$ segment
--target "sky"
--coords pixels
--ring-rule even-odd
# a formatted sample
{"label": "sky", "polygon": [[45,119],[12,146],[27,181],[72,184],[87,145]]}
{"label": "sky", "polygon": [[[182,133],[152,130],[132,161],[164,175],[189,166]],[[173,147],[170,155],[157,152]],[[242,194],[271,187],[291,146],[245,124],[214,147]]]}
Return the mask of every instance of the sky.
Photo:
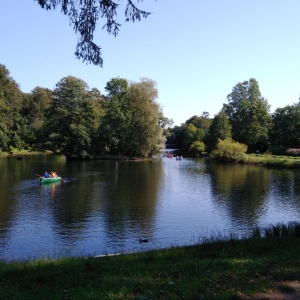
{"label": "sky", "polygon": [[118,77],[137,82],[142,78],[148,78],[156,82],[159,95],[156,101],[161,105],[165,117],[173,120],[175,125],[180,125],[193,116],[208,112],[210,117],[214,117],[222,108],[233,88],[236,84],[254,78],[258,81],[261,94],[269,102],[271,114],[278,108],[297,103],[300,97],[300,20],[299,16],[300,0],[208,0],[172,0],[145,0],[136,4],[143,10],[153,12],[150,16],[140,22],[131,23],[125,22],[123,5],[125,1],[114,1],[122,4],[117,17],[122,26],[119,35],[115,37],[102,30],[103,20],[99,20],[94,42],[102,47],[103,67],[88,65],[77,59],[74,54],[78,38],[69,24],[68,18],[61,13],[59,8],[54,11],[43,10],[35,0],[0,0],[0,64],[5,65],[13,79],[17,82],[24,93],[29,93],[38,86],[54,90],[57,83],[66,76],[74,76],[86,82],[90,88],[96,88],[105,95],[105,86],[110,79]]}

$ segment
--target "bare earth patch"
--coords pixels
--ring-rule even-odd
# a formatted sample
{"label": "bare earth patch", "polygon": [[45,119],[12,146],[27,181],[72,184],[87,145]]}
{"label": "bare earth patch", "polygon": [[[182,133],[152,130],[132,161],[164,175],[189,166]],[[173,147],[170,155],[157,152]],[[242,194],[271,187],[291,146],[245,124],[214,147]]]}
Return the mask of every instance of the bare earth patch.
{"label": "bare earth patch", "polygon": [[269,291],[268,293],[260,293],[255,295],[251,297],[245,297],[244,300],[300,300],[300,282],[298,281],[288,281],[284,282],[281,282],[276,289],[276,290]]}

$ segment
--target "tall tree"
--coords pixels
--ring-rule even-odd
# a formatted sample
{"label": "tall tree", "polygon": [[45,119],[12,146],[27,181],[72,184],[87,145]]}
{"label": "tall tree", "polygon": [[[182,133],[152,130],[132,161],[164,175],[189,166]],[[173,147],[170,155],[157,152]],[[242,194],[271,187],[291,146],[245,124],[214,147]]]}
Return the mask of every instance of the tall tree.
{"label": "tall tree", "polygon": [[45,114],[47,110],[51,105],[53,98],[53,91],[47,88],[35,87],[31,93],[24,95],[23,105],[22,106],[21,113],[24,120],[23,126],[26,131],[24,138],[27,144],[35,148],[39,149],[43,149],[44,140],[43,139],[43,132],[46,119]]}
{"label": "tall tree", "polygon": [[208,131],[208,133],[205,139],[205,143],[207,147],[206,149],[210,152],[211,150],[215,149],[217,145],[219,140],[223,140],[230,139],[231,137],[231,126],[229,122],[229,120],[225,112],[221,111],[214,117]]}
{"label": "tall tree", "polygon": [[[120,5],[111,0],[84,0],[86,1],[78,0],[34,0],[43,8],[47,10],[55,9],[59,7],[64,15],[68,16],[70,24],[79,37],[75,53],[76,57],[84,62],[102,66],[103,62],[100,45],[99,46],[94,43],[94,33],[98,22],[100,18],[104,18],[104,25],[102,28],[107,30],[108,33],[117,36],[120,29],[121,25],[117,19],[117,12]],[[150,13],[139,9],[131,0],[127,0],[125,10],[125,22],[133,21],[131,22],[139,21],[143,18],[149,17]]]}
{"label": "tall tree", "polygon": [[19,88],[18,84],[15,81],[10,75],[9,71],[4,65],[0,64],[0,148],[3,150],[7,150],[9,146],[20,148],[22,147],[24,143],[22,139],[22,128],[23,120],[20,114],[20,111],[22,107],[23,98],[23,94]]}
{"label": "tall tree", "polygon": [[147,78],[141,78],[140,82],[132,82],[130,85],[129,97],[131,106],[131,119],[129,139],[127,140],[126,145],[128,145],[128,154],[145,157],[150,156],[158,152],[159,148],[164,147],[166,139],[163,136],[163,129],[160,125],[161,115],[162,117],[162,111],[156,100],[158,93],[155,82]]}
{"label": "tall tree", "polygon": [[243,83],[239,83],[233,88],[232,93],[227,96],[228,104],[223,104],[223,109],[226,113],[232,126],[232,138],[237,141],[248,145],[249,150],[252,151],[257,148],[266,147],[267,144],[268,134],[271,124],[271,116],[269,113],[269,106],[267,101],[261,95],[258,83],[253,77],[248,81],[244,81]]}
{"label": "tall tree", "polygon": [[105,149],[111,152],[120,154],[124,152],[124,148],[126,143],[130,119],[131,119],[131,112],[129,108],[129,99],[128,101],[129,93],[129,83],[126,79],[117,77],[119,78],[112,78],[106,85],[105,89],[107,93],[103,104],[104,110],[104,116],[101,123],[100,132],[100,138],[104,144]]}
{"label": "tall tree", "polygon": [[48,149],[55,151],[59,151],[69,159],[84,158],[89,158],[91,155],[92,132],[95,126],[95,121],[98,125],[94,108],[94,100],[93,95],[85,82],[72,76],[68,76],[58,82],[54,91],[54,100],[51,107],[47,121],[46,128],[49,138],[47,144]]}
{"label": "tall tree", "polygon": [[140,82],[133,82],[129,83],[126,79],[118,78],[113,78],[107,83],[106,88],[107,94],[105,102],[105,114],[102,121],[100,129],[102,138],[106,143],[107,148],[110,152],[127,155],[146,157],[151,155],[157,151],[161,144],[164,144],[165,140],[163,137],[163,128],[159,125],[162,118],[162,112],[159,106],[155,101],[158,93],[155,82],[146,78],[142,78]]}

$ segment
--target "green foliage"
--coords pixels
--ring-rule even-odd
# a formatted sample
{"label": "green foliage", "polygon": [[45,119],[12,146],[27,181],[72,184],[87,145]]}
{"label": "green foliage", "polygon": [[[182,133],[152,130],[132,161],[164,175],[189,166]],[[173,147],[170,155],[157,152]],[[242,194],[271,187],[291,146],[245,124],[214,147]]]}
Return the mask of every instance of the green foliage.
{"label": "green foliage", "polygon": [[20,148],[25,144],[22,138],[23,132],[23,126],[24,120],[20,112],[22,108],[23,95],[18,85],[12,77],[10,77],[8,69],[4,65],[0,64],[0,150],[6,150],[11,145],[15,147]]}
{"label": "green foliage", "polygon": [[96,116],[94,108],[94,99],[85,82],[80,79],[71,76],[63,78],[56,86],[54,93],[54,100],[50,108],[45,128],[45,131],[48,136],[46,144],[49,150],[56,152],[59,151],[69,158],[86,158],[91,156],[91,136],[93,132],[96,120]]}
{"label": "green foliage", "polygon": [[[60,6],[61,12],[69,18],[69,21],[79,38],[75,53],[76,57],[84,62],[102,66],[103,62],[100,46],[96,45],[94,42],[94,33],[96,29],[98,20],[103,17],[104,21],[104,28],[110,33],[116,36],[120,29],[121,24],[117,19],[117,14],[119,7],[124,7],[113,1],[99,1],[95,0],[83,1],[66,0],[62,1],[52,0],[37,0],[38,4],[43,8],[47,10],[53,10]],[[131,21],[133,22],[145,18],[150,15],[150,13],[139,9],[132,1],[128,0],[125,9],[125,18],[126,22]]]}
{"label": "green foliage", "polygon": [[192,124],[198,129],[202,129],[200,130],[204,133],[201,135],[205,136],[206,135],[208,131],[212,121],[209,117],[209,115],[207,112],[203,112],[202,116],[198,116],[196,115],[192,117],[185,122],[188,125]]}
{"label": "green foliage", "polygon": [[249,149],[252,150],[262,145],[266,146],[268,142],[268,134],[271,127],[271,116],[269,113],[269,106],[267,101],[261,95],[258,83],[253,77],[248,81],[244,81],[243,83],[239,83],[233,88],[232,93],[227,96],[228,104],[223,104],[223,109],[226,113],[232,126],[232,138],[237,141],[248,145]]}
{"label": "green foliage", "polygon": [[128,138],[126,142],[127,147],[127,154],[144,157],[151,156],[159,151],[160,148],[164,147],[165,141],[163,134],[163,130],[159,124],[159,120],[161,117],[161,110],[156,101],[158,94],[156,83],[152,80],[145,78],[141,78],[140,82],[131,82],[130,87],[129,95],[131,111],[131,125],[130,123]]}
{"label": "green foliage", "polygon": [[225,139],[227,140],[219,140],[218,144],[216,149],[212,151],[211,156],[211,157],[220,161],[225,161],[229,162],[230,161],[237,162],[242,160],[247,150],[247,145],[236,142],[230,139]]}
{"label": "green foliage", "polygon": [[175,126],[170,132],[171,137],[172,135],[172,139],[169,139],[168,142],[174,144],[174,147],[185,150],[188,150],[191,146],[194,141],[202,141],[205,135],[204,130],[200,128],[198,128],[192,123],[186,124],[188,123],[185,123],[180,126]]}
{"label": "green foliage", "polygon": [[243,157],[240,161],[241,163],[252,164],[258,164],[269,167],[273,168],[290,169],[298,169],[300,166],[300,158],[298,157],[293,157],[284,155],[280,156],[274,155],[270,152],[266,152],[262,155],[248,154]]}
{"label": "green foliage", "polygon": [[198,141],[194,141],[189,149],[189,153],[190,152],[194,154],[203,154],[201,153],[205,151],[205,144],[202,142]]}
{"label": "green foliage", "polygon": [[[167,143],[173,147],[189,151],[194,142],[204,142],[206,146],[206,151],[210,152],[216,148],[218,140],[233,139],[248,146],[249,152],[255,152],[258,148],[262,153],[269,149],[274,154],[285,154],[298,155],[297,150],[285,150],[300,148],[300,104],[278,108],[270,119],[268,102],[260,95],[257,81],[253,79],[237,84],[228,97],[228,104],[223,106],[223,110],[211,120],[205,111],[201,116],[195,115],[179,126],[172,127],[173,121],[163,116],[162,110],[156,101],[158,92],[154,81],[145,78],[138,82],[133,82],[120,78],[113,78],[107,83],[105,89],[108,95],[104,96],[96,89],[89,89],[86,83],[80,79],[70,76],[62,79],[57,85],[54,91],[37,86],[29,95],[21,92],[17,83],[9,76],[9,72],[5,66],[0,64],[0,147],[1,151],[7,151],[10,145],[18,149],[31,147],[41,150],[51,150],[75,158],[85,157],[90,158],[100,155],[105,151],[115,154],[120,154],[136,156],[150,156],[163,147],[167,139]],[[269,148],[269,136],[272,143]]]}
{"label": "green foliage", "polygon": [[99,136],[105,143],[106,150],[112,153],[134,156],[145,157],[150,156],[157,152],[160,148],[164,146],[165,140],[163,136],[163,128],[161,127],[162,113],[160,108],[156,101],[158,93],[155,82],[146,78],[142,78],[140,82],[132,82],[129,84],[126,79],[118,78],[113,78],[107,83],[106,87],[107,95],[104,102],[105,112],[99,131]]}
{"label": "green foliage", "polygon": [[216,148],[217,144],[219,140],[231,139],[231,128],[232,128],[228,118],[225,112],[221,111],[220,113],[215,116],[209,128],[208,133],[205,139],[206,145],[207,145],[207,149],[209,152]]}
{"label": "green foliage", "polygon": [[271,141],[273,145],[281,145],[285,147],[300,148],[300,104],[299,104],[285,106],[284,108],[280,108],[276,109],[276,110],[272,116],[273,127],[271,133]]}
{"label": "green foliage", "polygon": [[23,137],[26,144],[34,147],[37,149],[44,150],[43,144],[45,143],[44,137],[43,135],[46,118],[46,112],[50,107],[52,103],[53,99],[53,92],[49,89],[39,87],[35,87],[30,94],[24,94],[22,108],[21,113],[23,120],[22,126],[23,130]]}
{"label": "green foliage", "polygon": [[103,103],[104,110],[104,114],[99,131],[99,139],[103,141],[103,145],[106,150],[112,153],[121,154],[124,150],[123,148],[126,144],[126,140],[128,136],[128,129],[130,125],[131,117],[131,110],[129,106],[129,84],[127,80],[122,78],[112,78],[106,85],[105,89],[108,93]]}

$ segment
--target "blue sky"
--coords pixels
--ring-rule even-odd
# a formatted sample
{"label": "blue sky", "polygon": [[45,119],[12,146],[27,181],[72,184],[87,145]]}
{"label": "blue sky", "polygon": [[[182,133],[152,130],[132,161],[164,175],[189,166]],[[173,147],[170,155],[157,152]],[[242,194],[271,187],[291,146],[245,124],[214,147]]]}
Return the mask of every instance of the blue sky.
{"label": "blue sky", "polygon": [[23,92],[30,92],[37,86],[53,89],[62,78],[71,75],[84,80],[91,88],[96,87],[105,95],[105,85],[112,77],[119,77],[138,82],[142,76],[156,81],[159,94],[157,101],[162,107],[165,116],[173,119],[175,125],[179,125],[194,115],[200,115],[206,110],[212,117],[220,111],[233,87],[239,82],[255,78],[259,83],[261,93],[271,106],[270,112],[274,112],[277,108],[297,103],[300,96],[300,21],[299,17],[300,0],[280,0],[213,0],[207,1],[197,0],[175,1],[159,0],[146,0],[139,4],[142,9],[154,12],[148,18],[136,23],[125,23],[124,12],[120,10],[118,16],[122,25],[120,33],[116,38],[100,28],[104,25],[100,20],[94,41],[101,45],[104,62],[103,68],[83,63],[75,58],[74,54],[77,40],[77,36],[69,25],[68,19],[58,11],[43,11],[34,0],[0,0],[0,63],[5,65]]}

